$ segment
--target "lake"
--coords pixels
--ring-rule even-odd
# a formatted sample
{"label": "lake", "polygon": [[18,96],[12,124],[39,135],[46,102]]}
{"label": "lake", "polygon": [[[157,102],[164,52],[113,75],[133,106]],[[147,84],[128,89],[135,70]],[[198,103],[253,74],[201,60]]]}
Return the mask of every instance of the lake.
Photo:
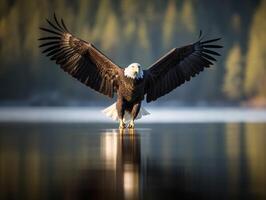
{"label": "lake", "polygon": [[116,129],[117,125],[110,123],[81,123],[61,122],[51,123],[46,120],[40,123],[6,122],[0,123],[0,199],[6,200],[11,199],[36,199],[40,200],[55,199],[155,199],[266,199],[266,161],[265,157],[266,139],[266,123],[258,122],[251,122],[245,123],[241,122],[171,123],[149,123],[137,124],[137,128],[133,131],[120,131]]}

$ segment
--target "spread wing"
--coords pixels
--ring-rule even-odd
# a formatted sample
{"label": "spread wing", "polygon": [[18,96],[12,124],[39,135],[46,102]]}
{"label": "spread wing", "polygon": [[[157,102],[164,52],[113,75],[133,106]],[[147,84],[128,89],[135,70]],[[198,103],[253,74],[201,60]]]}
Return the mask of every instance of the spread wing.
{"label": "spread wing", "polygon": [[149,102],[153,101],[162,96],[168,93],[186,81],[189,81],[191,77],[193,77],[203,71],[205,67],[210,67],[213,63],[210,61],[215,61],[217,60],[211,56],[213,55],[217,56],[221,55],[211,49],[222,48],[222,46],[213,44],[212,43],[217,41],[222,38],[217,38],[219,39],[215,39],[204,41],[199,40],[199,41],[193,44],[181,47],[182,48],[175,48],[169,52],[152,65],[149,69],[144,72],[146,75],[145,91],[147,95],[146,97],[146,101]]}
{"label": "spread wing", "polygon": [[43,43],[39,46],[45,49],[41,52],[46,54],[51,60],[55,60],[56,64],[59,64],[62,69],[81,82],[93,89],[99,92],[112,98],[118,87],[122,71],[122,68],[121,68],[115,64],[108,58],[91,44],[76,37],[69,32],[63,20],[59,22],[56,17],[54,14],[54,21],[53,23],[47,19],[48,24],[50,25],[49,29],[47,28],[39,28],[44,31],[50,34],[45,37],[38,39]]}

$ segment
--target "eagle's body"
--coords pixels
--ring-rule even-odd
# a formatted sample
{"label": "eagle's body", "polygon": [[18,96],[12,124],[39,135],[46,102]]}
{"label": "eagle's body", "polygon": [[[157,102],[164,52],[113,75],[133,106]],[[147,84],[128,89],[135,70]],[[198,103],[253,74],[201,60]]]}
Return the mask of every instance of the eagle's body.
{"label": "eagle's body", "polygon": [[[127,112],[131,114],[133,121],[137,117],[140,110],[141,105],[141,101],[144,99],[145,91],[145,80],[143,76],[143,75],[138,78],[125,76],[127,75],[124,72],[123,80],[121,84],[121,89],[118,90],[118,95],[117,102],[116,107],[117,105],[117,111],[119,119],[123,119],[125,114],[125,112]],[[138,68],[138,71],[136,75],[138,75],[138,73],[143,73],[142,70],[139,65],[135,64],[132,64],[128,67],[132,66]],[[135,122],[131,121],[129,127],[134,127],[134,123]],[[120,122],[120,127],[124,127],[124,122]]]}
{"label": "eagle's body", "polygon": [[209,49],[220,48],[223,46],[212,44],[221,38],[206,41],[202,41],[202,37],[198,42],[179,48],[175,48],[150,66],[147,70],[143,70],[139,63],[131,63],[127,68],[122,68],[115,64],[106,56],[90,43],[77,38],[70,33],[66,27],[63,21],[59,22],[54,14],[54,23],[47,20],[52,29],[42,28],[40,29],[51,34],[47,36],[39,39],[45,42],[39,47],[47,47],[43,52],[58,64],[60,65],[62,69],[89,87],[103,94],[112,98],[117,94],[117,102],[103,111],[112,118],[120,121],[120,128],[124,128],[126,121],[130,120],[128,128],[134,128],[134,120],[140,118],[141,116],[149,114],[145,109],[141,107],[141,103],[145,98],[148,103],[168,93],[191,78],[203,71],[205,67],[210,67],[213,63],[210,61],[217,61],[210,55],[219,55],[218,53]]}
{"label": "eagle's body", "polygon": [[[124,71],[124,75],[122,76],[120,86],[117,92],[118,96],[124,99],[129,102],[141,101],[144,99],[145,91],[144,92],[145,86],[145,82],[144,75],[138,79],[134,77],[128,77]],[[134,63],[130,65],[129,68],[134,67],[135,67],[142,71],[139,64],[135,63]],[[137,73],[136,75],[142,72],[135,72]],[[134,68],[131,70],[134,71]]]}
{"label": "eagle's body", "polygon": [[131,115],[132,119],[134,119],[130,121],[129,128],[134,127],[134,123],[133,120],[136,119],[140,111],[142,112],[139,118],[143,115],[150,114],[146,111],[141,111],[141,102],[145,96],[145,82],[144,73],[140,66],[140,64],[136,63],[131,63],[127,68],[123,69],[123,75],[121,75],[120,82],[118,83],[119,87],[117,90],[117,100],[115,104],[108,108],[103,111],[108,116],[115,119],[120,119],[120,126],[121,128],[125,126],[125,124],[129,117],[126,117],[127,114]]}

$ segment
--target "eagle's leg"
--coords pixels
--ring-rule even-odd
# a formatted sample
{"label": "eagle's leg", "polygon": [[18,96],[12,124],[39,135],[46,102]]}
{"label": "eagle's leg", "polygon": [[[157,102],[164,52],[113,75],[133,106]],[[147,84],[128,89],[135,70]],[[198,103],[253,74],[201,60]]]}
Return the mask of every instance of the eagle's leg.
{"label": "eagle's leg", "polygon": [[135,123],[134,125],[134,121],[138,115],[140,109],[141,103],[138,103],[134,104],[134,105],[131,112],[131,119],[129,123],[128,128],[133,129],[134,129]]}
{"label": "eagle's leg", "polygon": [[126,128],[126,123],[125,125],[124,119],[119,119],[119,129],[123,129]]}
{"label": "eagle's leg", "polygon": [[118,99],[116,104],[118,116],[119,118],[119,129],[123,129],[127,127],[126,126],[124,119],[125,109],[125,107],[122,99]]}

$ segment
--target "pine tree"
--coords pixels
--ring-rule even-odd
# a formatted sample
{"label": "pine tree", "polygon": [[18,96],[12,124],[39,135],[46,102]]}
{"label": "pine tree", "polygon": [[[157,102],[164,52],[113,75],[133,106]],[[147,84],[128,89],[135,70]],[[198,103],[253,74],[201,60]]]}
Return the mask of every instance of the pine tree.
{"label": "pine tree", "polygon": [[2,23],[4,23],[2,25],[4,29],[3,34],[3,42],[5,43],[2,47],[2,54],[5,55],[4,59],[5,59],[7,63],[12,63],[16,62],[16,59],[20,59],[22,57],[20,57],[22,49],[22,44],[21,46],[22,41],[20,27],[19,6],[18,8],[17,4],[12,7],[7,16],[3,19]]}
{"label": "pine tree", "polygon": [[243,65],[241,51],[239,44],[235,44],[231,49],[229,52],[226,62],[226,71],[224,80],[224,84],[223,88],[225,93],[227,97],[233,100],[236,100],[241,98],[243,93],[243,78],[242,80]]}
{"label": "pine tree", "polygon": [[101,47],[105,50],[109,51],[111,53],[115,52],[110,50],[112,50],[117,49],[120,37],[119,24],[117,17],[113,12],[110,12],[107,18],[107,20],[103,29],[103,31],[101,35]]}
{"label": "pine tree", "polygon": [[265,39],[266,31],[266,25],[265,21],[266,15],[265,8],[266,10],[266,0],[263,0],[255,13],[251,27],[250,34],[248,51],[246,60],[245,83],[245,91],[247,96],[254,97],[266,97],[266,92],[265,88],[266,82],[266,37]]}
{"label": "pine tree", "polygon": [[176,1],[171,0],[170,2],[169,0],[168,6],[167,6],[163,24],[163,34],[163,44],[165,49],[167,49],[172,46],[171,43],[175,41],[174,37],[175,38],[177,34],[178,19],[177,6],[175,2]]}
{"label": "pine tree", "polygon": [[194,13],[193,6],[191,0],[188,0],[184,1],[181,14],[181,17],[184,28],[185,26],[185,31],[190,32],[190,33],[195,31],[195,24]]}
{"label": "pine tree", "polygon": [[78,37],[81,38],[86,41],[94,43],[93,33],[92,25],[94,24],[90,23],[94,20],[90,18],[92,10],[94,9],[92,1],[88,0],[81,0],[76,3],[78,4],[77,7],[75,21],[75,32],[78,33]]}
{"label": "pine tree", "polygon": [[98,41],[99,41],[103,32],[104,26],[105,28],[107,17],[108,19],[109,12],[107,12],[107,10],[111,10],[111,4],[109,0],[101,0],[98,8],[96,12],[96,19],[95,26],[93,28],[93,32],[92,36],[93,40]]}
{"label": "pine tree", "polygon": [[148,32],[146,22],[143,20],[139,22],[137,32],[137,40],[138,42],[136,43],[133,56],[136,61],[136,62],[140,63],[143,67],[147,67],[151,62],[151,54],[150,41],[148,36]]}

